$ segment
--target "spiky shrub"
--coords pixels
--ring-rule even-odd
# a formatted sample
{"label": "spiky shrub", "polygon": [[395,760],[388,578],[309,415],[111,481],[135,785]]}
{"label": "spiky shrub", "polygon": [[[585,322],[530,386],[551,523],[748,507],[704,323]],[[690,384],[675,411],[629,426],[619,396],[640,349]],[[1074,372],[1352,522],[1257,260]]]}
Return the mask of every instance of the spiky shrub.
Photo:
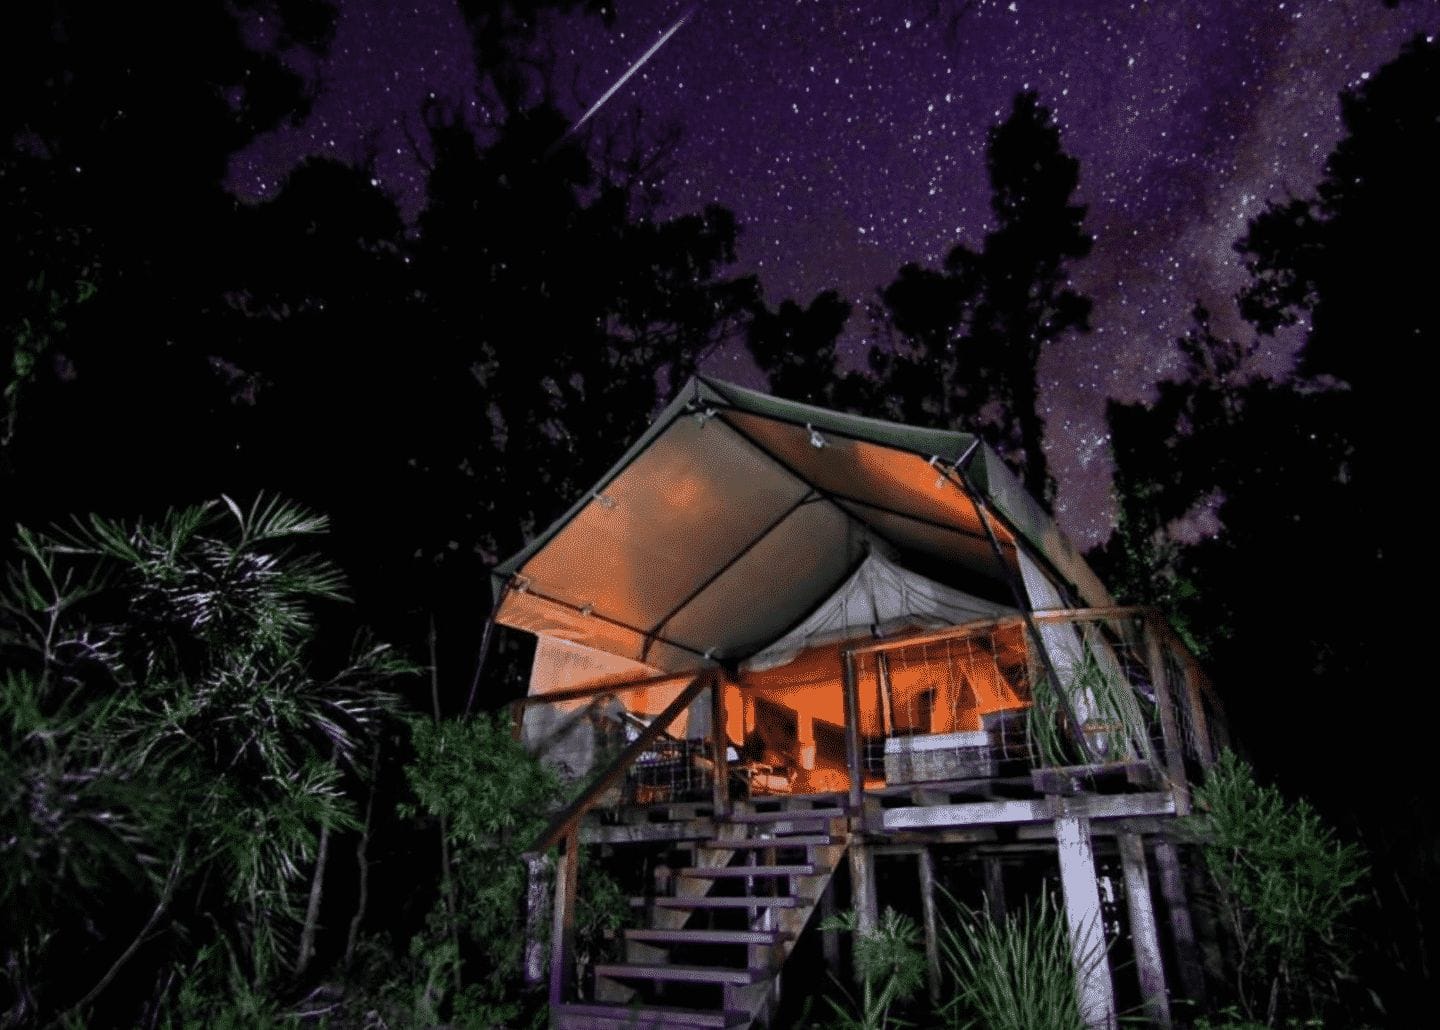
{"label": "spiky shrub", "polygon": [[947,894],[943,895],[949,910],[940,927],[940,947],[945,974],[955,991],[939,1011],[947,1026],[954,1028],[982,1027],[991,1030],[1083,1030],[1085,1024],[1080,1011],[1066,920],[1048,891],[1037,900],[997,922],[988,911],[974,911]]}
{"label": "spiky shrub", "polygon": [[[223,938],[247,987],[259,987],[292,964],[303,917],[303,891],[317,870],[317,841],[326,830],[349,825],[352,817],[342,783],[358,745],[387,714],[392,700],[383,687],[407,670],[384,646],[361,642],[339,669],[316,667],[314,605],[341,599],[341,574],[304,545],[327,527],[325,518],[279,500],[259,501],[247,511],[225,499],[130,525],[94,516],[48,534],[20,531],[0,598],[0,737],[0,912],[0,961],[16,999],[10,1015],[28,1018],[90,1005],[143,949],[151,957],[169,947],[180,966],[186,949]],[[73,947],[86,951],[96,981],[57,975],[48,957]],[[50,911],[32,907],[26,898],[59,900]],[[116,911],[149,913],[112,926]]]}
{"label": "spiky shrub", "polygon": [[1347,975],[1356,946],[1344,933],[1348,914],[1361,901],[1360,884],[1366,873],[1359,848],[1341,841],[1305,801],[1290,802],[1275,787],[1258,784],[1249,765],[1227,749],[1195,794],[1197,812],[1188,825],[1199,843],[1222,923],[1229,939],[1234,999],[1246,1017],[1274,1025],[1277,1020],[1323,1019],[1337,998],[1339,982]]}
{"label": "spiky shrub", "polygon": [[[1032,758],[1039,766],[1058,767],[1076,762],[1125,760],[1137,753],[1151,758],[1148,731],[1141,701],[1113,659],[1104,661],[1096,650],[1106,645],[1086,639],[1074,664],[1063,673],[1046,671],[1036,676],[1031,693],[1032,704],[1027,714],[1027,732]],[[1106,732],[1091,736],[1088,750],[1080,744],[1074,724],[1074,716],[1081,713],[1090,725],[1106,725]],[[1095,628],[1087,626],[1087,637]]]}

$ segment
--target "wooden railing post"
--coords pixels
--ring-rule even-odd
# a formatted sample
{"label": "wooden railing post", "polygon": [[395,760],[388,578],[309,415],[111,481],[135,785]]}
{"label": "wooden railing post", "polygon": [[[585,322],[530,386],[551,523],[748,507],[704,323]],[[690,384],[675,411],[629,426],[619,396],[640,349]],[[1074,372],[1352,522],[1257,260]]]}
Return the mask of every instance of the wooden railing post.
{"label": "wooden railing post", "polygon": [[860,817],[863,812],[863,795],[864,777],[859,721],[858,689],[854,658],[848,650],[844,655],[843,670],[843,693],[845,720],[847,760],[850,781],[849,794],[849,806],[852,817]]}
{"label": "wooden railing post", "polygon": [[542,852],[558,843],[577,828],[582,817],[595,805],[602,794],[622,777],[626,771],[703,692],[709,681],[710,673],[701,671],[670,703],[616,758],[609,767],[593,779],[587,789],[552,818],[551,822],[530,847],[531,851]]}
{"label": "wooden railing post", "polygon": [[1149,612],[1144,619],[1144,632],[1146,648],[1146,659],[1159,710],[1166,764],[1178,815],[1188,815],[1191,805],[1189,784],[1184,765],[1183,741],[1177,721],[1161,637],[1162,629],[1159,615]]}
{"label": "wooden railing post", "polygon": [[717,672],[712,674],[710,679],[711,703],[713,781],[713,798],[714,818],[718,820],[727,817],[730,808],[729,793],[728,731],[726,725],[725,686],[724,677]]}
{"label": "wooden railing post", "polygon": [[551,963],[549,985],[549,1003],[552,1013],[567,1000],[569,981],[573,974],[575,897],[578,884],[579,850],[578,825],[570,828],[564,840],[564,848],[556,874],[551,947]]}
{"label": "wooden railing post", "polygon": [[1201,695],[1201,674],[1198,661],[1186,651],[1184,663],[1184,688],[1191,721],[1194,728],[1199,761],[1206,767],[1213,765],[1216,757],[1216,750],[1211,735],[1209,721]]}

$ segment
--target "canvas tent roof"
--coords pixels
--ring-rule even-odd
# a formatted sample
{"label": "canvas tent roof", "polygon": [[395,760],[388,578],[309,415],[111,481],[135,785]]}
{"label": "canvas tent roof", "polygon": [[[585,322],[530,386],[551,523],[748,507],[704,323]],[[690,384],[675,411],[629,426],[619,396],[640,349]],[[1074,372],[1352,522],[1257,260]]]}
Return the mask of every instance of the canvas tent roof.
{"label": "canvas tent roof", "polygon": [[[576,643],[672,673],[751,656],[786,634],[857,571],[872,539],[939,579],[990,582],[994,597],[1009,599],[1005,578],[1019,574],[1015,547],[1024,548],[1087,605],[1106,606],[1110,598],[1077,553],[994,454],[971,434],[904,426],[787,401],[709,378],[695,377],[595,487],[533,542],[494,570],[500,624]],[[958,465],[980,496],[1008,568],[1000,568],[975,504],[957,482]]]}

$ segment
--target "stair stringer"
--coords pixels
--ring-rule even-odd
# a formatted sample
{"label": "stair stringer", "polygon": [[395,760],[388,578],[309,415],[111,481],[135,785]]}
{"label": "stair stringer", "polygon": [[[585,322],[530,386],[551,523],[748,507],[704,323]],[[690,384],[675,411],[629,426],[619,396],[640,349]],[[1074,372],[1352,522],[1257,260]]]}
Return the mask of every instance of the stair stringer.
{"label": "stair stringer", "polygon": [[771,978],[751,985],[727,988],[727,1009],[748,1013],[749,1026],[768,1026],[779,1000],[781,975],[785,962],[797,944],[819,905],[820,899],[847,853],[848,841],[843,839],[828,845],[808,845],[807,850],[812,862],[826,870],[816,875],[791,877],[791,893],[805,903],[792,909],[771,909],[764,914],[775,922],[772,927],[787,934],[777,945],[752,945],[750,966],[772,969]]}

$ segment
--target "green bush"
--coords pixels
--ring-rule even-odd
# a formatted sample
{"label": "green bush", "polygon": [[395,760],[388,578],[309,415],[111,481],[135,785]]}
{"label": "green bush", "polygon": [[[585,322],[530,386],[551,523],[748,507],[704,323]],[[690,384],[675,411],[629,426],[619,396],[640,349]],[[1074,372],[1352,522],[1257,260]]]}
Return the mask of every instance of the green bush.
{"label": "green bush", "polygon": [[1273,787],[1258,784],[1249,765],[1227,750],[1195,794],[1198,813],[1191,821],[1215,895],[1220,919],[1230,943],[1233,998],[1244,1017],[1273,1025],[1279,1020],[1323,1019],[1337,997],[1339,981],[1348,975],[1355,948],[1344,932],[1347,915],[1362,898],[1358,886],[1366,873],[1357,846],[1342,843],[1305,801],[1291,802]]}

